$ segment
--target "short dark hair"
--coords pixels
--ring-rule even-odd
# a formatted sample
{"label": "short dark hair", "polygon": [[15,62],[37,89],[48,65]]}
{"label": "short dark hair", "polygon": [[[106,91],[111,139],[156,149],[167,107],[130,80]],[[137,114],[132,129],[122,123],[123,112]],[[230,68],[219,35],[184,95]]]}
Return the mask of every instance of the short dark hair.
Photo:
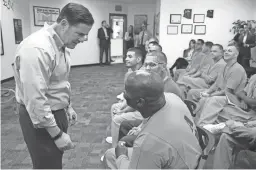
{"label": "short dark hair", "polygon": [[88,9],[82,5],[81,4],[73,3],[69,3],[63,7],[57,19],[57,23],[59,23],[62,21],[60,20],[66,19],[69,23],[71,25],[78,25],[76,24],[82,23],[91,26],[94,24],[94,20],[92,15]]}
{"label": "short dark hair", "polygon": [[177,63],[176,68],[177,69],[187,68],[188,64],[189,64],[187,60],[183,58],[178,58],[176,61],[176,65]]}
{"label": "short dark hair", "polygon": [[224,49],[222,45],[218,44],[214,44],[213,46],[217,46],[219,49],[223,51]]}
{"label": "short dark hair", "polygon": [[201,44],[204,44],[204,40],[200,39],[196,40],[201,42]]}
{"label": "short dark hair", "polygon": [[142,48],[136,47],[131,47],[133,48],[129,48],[127,52],[130,51],[131,51],[135,52],[135,56],[138,57],[140,57],[143,65],[145,59],[145,55],[144,55],[142,50],[140,49]]}
{"label": "short dark hair", "polygon": [[206,44],[205,45],[210,48],[212,48],[213,44],[212,42],[208,41],[204,43]]}
{"label": "short dark hair", "polygon": [[107,21],[105,20],[104,20],[100,23],[102,24]]}
{"label": "short dark hair", "polygon": [[154,41],[153,41],[148,44],[157,45],[158,45],[158,42]]}

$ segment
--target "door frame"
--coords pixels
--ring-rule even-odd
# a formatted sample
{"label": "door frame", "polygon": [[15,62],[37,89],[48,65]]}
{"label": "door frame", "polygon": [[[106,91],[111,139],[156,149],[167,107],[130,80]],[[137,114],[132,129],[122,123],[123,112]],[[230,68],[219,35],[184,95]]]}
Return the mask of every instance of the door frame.
{"label": "door frame", "polygon": [[[124,38],[125,38],[125,34],[127,31],[127,14],[112,13],[109,13],[109,23],[111,28],[112,28],[112,24],[111,19],[112,16],[122,16],[124,18],[123,31],[123,56],[127,54],[125,54],[126,50],[126,46]],[[111,50],[111,45],[110,47],[110,52]],[[111,55],[111,52],[110,53]]]}

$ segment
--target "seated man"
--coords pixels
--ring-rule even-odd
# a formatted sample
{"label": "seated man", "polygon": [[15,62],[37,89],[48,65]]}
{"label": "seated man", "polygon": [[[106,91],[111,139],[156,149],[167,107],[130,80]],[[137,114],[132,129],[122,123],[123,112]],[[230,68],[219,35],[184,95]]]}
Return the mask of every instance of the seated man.
{"label": "seated man", "polygon": [[220,113],[218,118],[219,122],[222,122],[227,120],[231,120],[243,122],[247,122],[249,121],[256,120],[256,75],[255,73],[250,79],[247,85],[243,91],[237,93],[237,95],[241,102],[239,102],[239,105],[231,104],[226,105],[224,108]]}
{"label": "seated man", "polygon": [[248,122],[245,126],[241,123],[229,121],[226,123],[228,127],[228,132],[221,135],[219,142],[215,150],[214,156],[213,169],[228,169],[233,167],[234,165],[235,158],[238,152],[242,150],[251,150],[254,155],[250,156],[255,160],[251,163],[255,164],[251,166],[251,168],[255,168],[256,164],[255,165],[256,159],[256,128],[256,121],[252,122]]}
{"label": "seated man", "polygon": [[201,153],[201,149],[195,133],[196,129],[189,111],[187,107],[178,96],[171,93],[164,93],[164,83],[159,75],[153,72],[149,72],[140,70],[130,74],[125,83],[125,97],[129,105],[140,112],[146,121],[145,125],[135,141],[131,157],[127,157],[128,149],[121,141],[116,148],[109,149],[106,153],[104,160],[105,165],[109,168],[114,169],[194,169],[197,167]]}
{"label": "seated man", "polygon": [[186,80],[187,85],[191,87],[192,89],[188,91],[187,99],[193,101],[198,102],[200,99],[200,92],[202,92],[210,88],[210,87],[217,79],[219,73],[223,73],[223,70],[226,64],[226,63],[223,58],[223,55],[224,51],[222,45],[216,44],[212,46],[211,51],[212,56],[214,63],[208,70],[207,72],[201,72],[199,77],[194,78],[190,77],[188,77],[187,82]]}
{"label": "seated man", "polygon": [[[204,76],[206,72],[207,73],[210,68],[214,63],[213,58],[211,53],[211,49],[213,45],[213,43],[211,42],[207,42],[203,45],[202,52],[204,55],[199,64],[199,66],[194,69],[194,73],[188,74],[184,74],[177,82],[178,85],[182,88],[186,95],[188,89],[204,88],[208,88],[210,84],[206,84],[204,79],[198,78],[199,77],[204,73]],[[213,81],[209,82],[212,83],[212,82]],[[193,62],[193,57],[192,60]]]}
{"label": "seated man", "polygon": [[[157,38],[156,37],[152,37],[147,41],[145,43],[145,51],[146,53],[149,52],[149,45],[152,41],[153,42],[158,44],[159,42]],[[146,55],[146,54],[145,53],[145,55]]]}
{"label": "seated man", "polygon": [[[118,133],[119,125],[115,125],[114,120],[119,119],[123,120],[138,119],[142,119],[142,118],[139,112],[134,113],[135,110],[130,107],[127,105],[125,100],[121,100],[121,102],[116,103],[112,105],[111,110],[112,122],[111,131],[112,133],[111,134],[113,135]],[[136,47],[134,48],[130,48],[127,52],[126,62],[126,66],[128,69],[129,67],[128,72],[125,76],[126,78],[129,73],[137,70],[141,68],[142,68],[143,63],[144,61],[144,57],[142,52],[140,48]],[[112,140],[112,139],[113,138],[109,137],[106,139],[108,143],[113,143],[113,147],[114,146],[116,146],[117,136],[116,139],[114,142]],[[129,113],[124,115],[122,113]],[[122,94],[120,95],[121,97],[119,98],[122,98]],[[115,135],[114,138],[115,140]]]}
{"label": "seated man", "polygon": [[237,103],[239,102],[236,94],[244,88],[247,81],[247,76],[244,69],[241,65],[237,63],[238,49],[234,46],[228,46],[228,47],[224,54],[224,59],[227,63],[224,69],[223,73],[219,74],[218,79],[211,88],[202,93],[203,98],[199,102],[195,111],[196,115],[196,119],[195,121],[197,125],[202,126],[206,124],[213,124],[216,120],[220,111],[223,109],[226,104],[231,102],[233,103]]}
{"label": "seated man", "polygon": [[[168,70],[166,66],[167,64],[167,58],[164,53],[160,52],[151,52],[153,53],[148,53],[145,59],[144,66],[145,70],[149,72],[153,72],[157,73],[161,77],[164,82],[165,86],[164,87],[164,91],[167,93],[173,93],[180,97],[183,101],[184,97],[179,88],[175,82],[170,78],[166,72],[168,72]],[[125,121],[120,125],[119,136],[119,140],[125,141],[128,144],[126,145],[132,147],[135,139],[140,131],[142,126],[143,126],[142,120],[137,120],[133,121]],[[131,132],[128,134],[129,130]]]}
{"label": "seated man", "polygon": [[206,55],[202,52],[202,48],[204,44],[204,41],[202,39],[198,39],[196,44],[194,53],[193,54],[192,59],[189,65],[186,70],[186,73],[183,75],[191,75],[197,72],[197,71],[199,67],[201,62],[205,56]]}
{"label": "seated man", "polygon": [[162,52],[162,48],[158,43],[154,41],[155,42],[150,42],[148,46],[148,52],[157,51]]}
{"label": "seated man", "polygon": [[[173,93],[180,97],[180,98],[184,99],[180,90],[176,83],[168,76],[167,62],[167,58],[165,54],[161,52],[154,51],[147,54],[143,67],[148,71],[152,71],[158,73],[164,82],[165,86],[165,92]],[[113,121],[111,129],[114,129],[111,131],[112,139],[112,146],[116,146],[113,144],[116,144],[118,140],[118,133],[120,124],[125,120],[128,121],[133,121],[137,122],[133,125],[137,126],[141,124],[141,125],[143,119],[139,117],[131,119],[126,115],[128,113],[124,113],[125,114],[120,114],[116,115],[113,117]],[[134,141],[134,137],[132,137],[131,141]],[[138,114],[136,110],[136,115],[140,114],[139,113]],[[131,112],[127,112],[130,114],[132,114]],[[112,133],[116,133],[117,134],[112,134]],[[126,116],[125,117],[125,118],[122,117]]]}

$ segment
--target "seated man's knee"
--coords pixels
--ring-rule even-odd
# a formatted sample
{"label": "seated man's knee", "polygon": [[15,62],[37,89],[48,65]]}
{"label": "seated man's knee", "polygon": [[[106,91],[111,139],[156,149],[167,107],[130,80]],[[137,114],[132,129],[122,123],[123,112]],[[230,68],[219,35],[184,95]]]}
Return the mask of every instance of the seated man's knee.
{"label": "seated man's knee", "polygon": [[123,115],[114,115],[113,120],[114,123],[120,125],[124,120],[122,116]]}

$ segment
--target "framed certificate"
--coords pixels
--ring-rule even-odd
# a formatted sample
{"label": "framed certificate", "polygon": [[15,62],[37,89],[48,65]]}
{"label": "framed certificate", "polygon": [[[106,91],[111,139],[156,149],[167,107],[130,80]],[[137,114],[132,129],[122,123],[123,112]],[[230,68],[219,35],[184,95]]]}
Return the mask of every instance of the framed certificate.
{"label": "framed certificate", "polygon": [[191,24],[182,24],[181,27],[181,33],[184,34],[192,34],[193,30],[193,25]]}
{"label": "framed certificate", "polygon": [[170,14],[170,24],[180,24],[181,22],[181,14]]}
{"label": "framed certificate", "polygon": [[34,25],[37,26],[44,26],[45,21],[46,22],[50,25],[54,23],[57,19],[59,15],[60,11],[60,9],[58,8],[42,7],[37,6],[33,6],[34,20]]}
{"label": "framed certificate", "polygon": [[205,35],[206,33],[206,25],[195,25],[194,32],[195,35]]}
{"label": "framed certificate", "polygon": [[205,14],[194,14],[194,17],[193,22],[196,23],[204,23],[205,19]]}

